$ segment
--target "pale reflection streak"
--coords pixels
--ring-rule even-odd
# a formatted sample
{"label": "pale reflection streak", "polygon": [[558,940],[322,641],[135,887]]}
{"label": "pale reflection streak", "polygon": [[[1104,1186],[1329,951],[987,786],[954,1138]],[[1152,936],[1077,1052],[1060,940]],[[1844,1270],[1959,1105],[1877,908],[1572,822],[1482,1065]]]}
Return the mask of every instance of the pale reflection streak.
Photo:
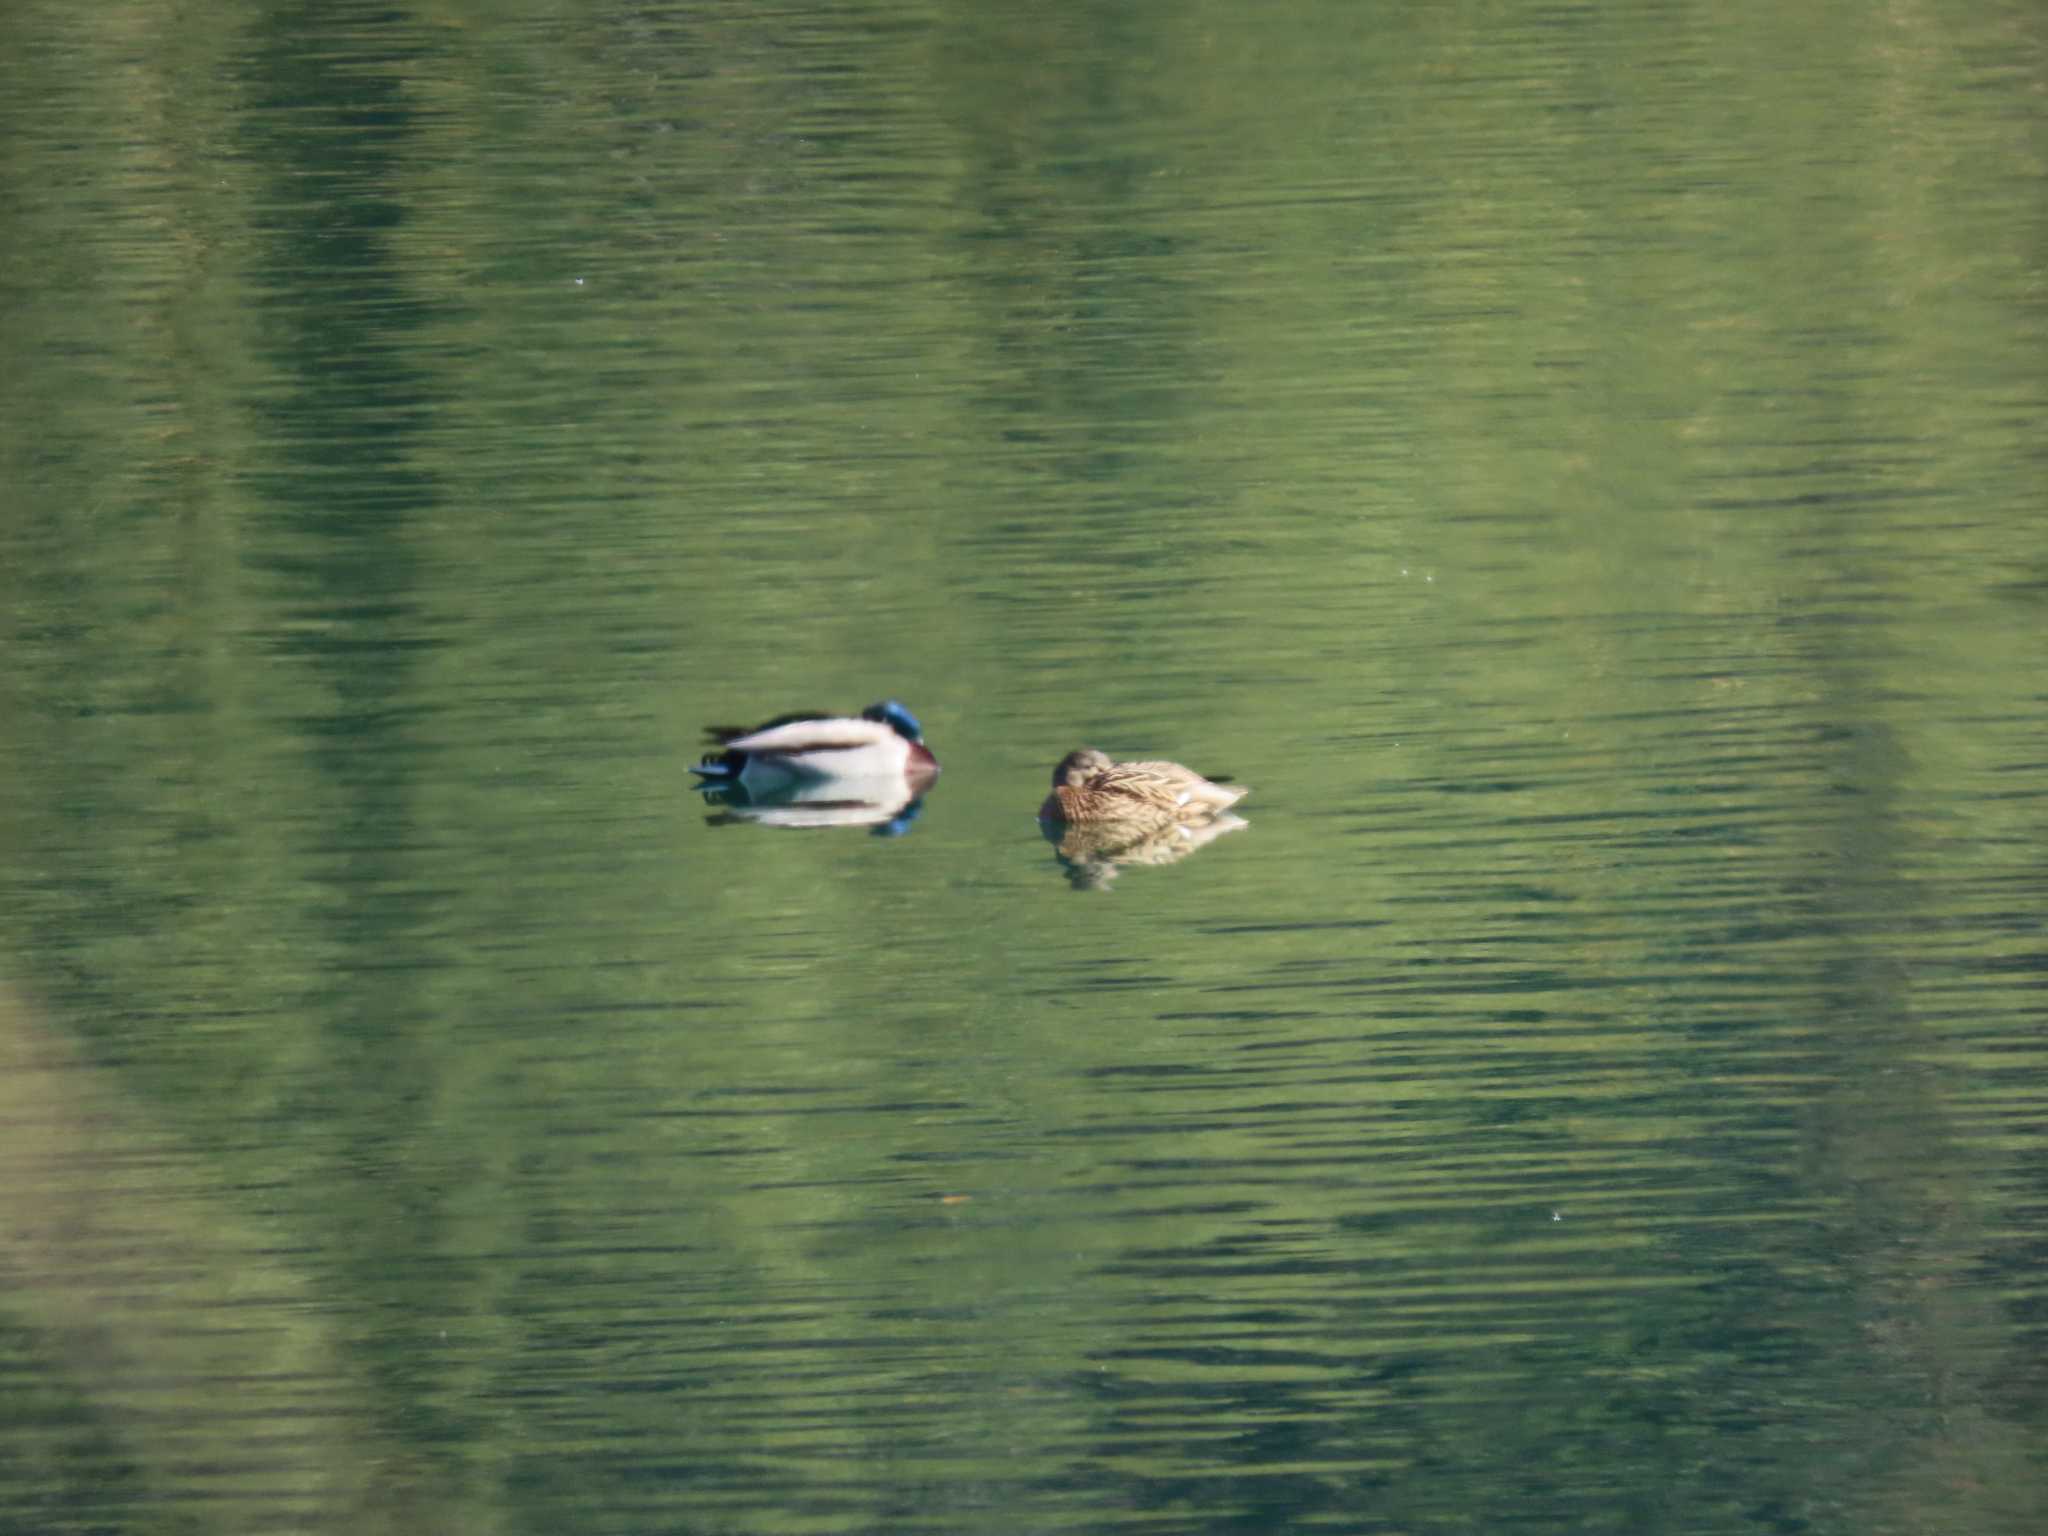
{"label": "pale reflection streak", "polygon": [[489,1530],[496,1522],[467,1508],[458,1515],[430,1485],[429,1469],[373,1426],[369,1389],[334,1334],[334,1312],[305,1277],[277,1258],[291,1242],[194,1187],[197,1158],[159,1130],[10,989],[0,982],[0,1155],[10,1173],[0,1184],[0,1247],[8,1255],[8,1307],[120,1445],[138,1478],[115,1496],[161,1508],[175,1503],[204,1530]]}
{"label": "pale reflection streak", "polygon": [[892,837],[907,834],[922,811],[925,787],[900,776],[892,779],[819,779],[761,794],[737,784],[707,787],[703,791],[706,805],[716,809],[706,820],[711,825],[754,825],[792,829],[865,827],[877,836]]}

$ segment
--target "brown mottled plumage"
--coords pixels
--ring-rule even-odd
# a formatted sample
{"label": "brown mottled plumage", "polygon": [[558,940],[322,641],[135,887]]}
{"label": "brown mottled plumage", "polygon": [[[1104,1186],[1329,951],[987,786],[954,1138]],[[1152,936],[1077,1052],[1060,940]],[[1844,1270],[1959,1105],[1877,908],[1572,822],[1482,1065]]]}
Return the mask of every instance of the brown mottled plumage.
{"label": "brown mottled plumage", "polygon": [[1138,827],[1202,823],[1222,812],[1248,792],[1245,786],[1216,784],[1178,763],[1159,761],[1114,762],[1096,749],[1078,749],[1064,757],[1053,773],[1053,789],[1038,813],[1047,821],[1071,824],[1113,823]]}

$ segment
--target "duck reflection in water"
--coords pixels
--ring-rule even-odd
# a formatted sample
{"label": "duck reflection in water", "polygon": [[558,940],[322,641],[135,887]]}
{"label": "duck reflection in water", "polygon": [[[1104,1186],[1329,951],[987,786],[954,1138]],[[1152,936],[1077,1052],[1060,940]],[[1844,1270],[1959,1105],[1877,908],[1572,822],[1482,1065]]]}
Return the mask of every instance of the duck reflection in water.
{"label": "duck reflection in water", "polygon": [[920,722],[900,703],[892,699],[871,706],[855,717],[806,712],[783,715],[754,728],[708,727],[706,737],[720,748],[693,767],[708,803],[723,808],[712,824],[748,823],[795,828],[865,826],[886,837],[908,832],[940,767],[924,741]]}
{"label": "duck reflection in water", "polygon": [[1115,762],[1096,749],[1079,749],[1065,756],[1052,772],[1052,792],[1039,809],[1040,825],[1077,889],[1106,889],[1123,865],[1175,863],[1224,834],[1249,824],[1228,809],[1248,792],[1246,786],[1214,782],[1179,764],[1165,761]]}

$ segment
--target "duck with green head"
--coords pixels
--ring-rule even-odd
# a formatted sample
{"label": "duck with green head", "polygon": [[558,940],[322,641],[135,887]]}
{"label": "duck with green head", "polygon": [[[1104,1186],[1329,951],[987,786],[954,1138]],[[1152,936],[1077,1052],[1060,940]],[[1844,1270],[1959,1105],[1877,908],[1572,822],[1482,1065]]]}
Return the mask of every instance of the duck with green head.
{"label": "duck with green head", "polygon": [[891,699],[870,706],[855,717],[807,713],[785,714],[754,728],[709,727],[706,736],[723,750],[708,755],[693,768],[705,790],[737,785],[755,795],[825,781],[901,781],[920,794],[940,772],[938,762],[924,742],[920,722],[901,702]]}

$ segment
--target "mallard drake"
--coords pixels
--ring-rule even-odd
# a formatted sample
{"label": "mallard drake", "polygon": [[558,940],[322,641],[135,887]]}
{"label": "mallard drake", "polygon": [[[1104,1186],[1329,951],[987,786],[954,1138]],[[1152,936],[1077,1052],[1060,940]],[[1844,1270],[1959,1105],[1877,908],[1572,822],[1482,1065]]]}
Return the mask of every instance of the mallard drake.
{"label": "mallard drake", "polygon": [[702,777],[704,789],[737,783],[755,795],[794,785],[825,781],[888,780],[905,782],[920,793],[940,771],[935,757],[923,743],[920,721],[901,703],[893,699],[869,706],[855,718],[813,713],[785,714],[754,728],[709,727],[706,736],[724,750],[707,756],[691,770]]}
{"label": "mallard drake", "polygon": [[1116,823],[1134,827],[1203,822],[1227,809],[1248,792],[1246,786],[1218,784],[1177,763],[1162,761],[1115,762],[1096,749],[1079,749],[1068,754],[1053,771],[1053,789],[1039,810],[1041,820],[1067,824]]}

